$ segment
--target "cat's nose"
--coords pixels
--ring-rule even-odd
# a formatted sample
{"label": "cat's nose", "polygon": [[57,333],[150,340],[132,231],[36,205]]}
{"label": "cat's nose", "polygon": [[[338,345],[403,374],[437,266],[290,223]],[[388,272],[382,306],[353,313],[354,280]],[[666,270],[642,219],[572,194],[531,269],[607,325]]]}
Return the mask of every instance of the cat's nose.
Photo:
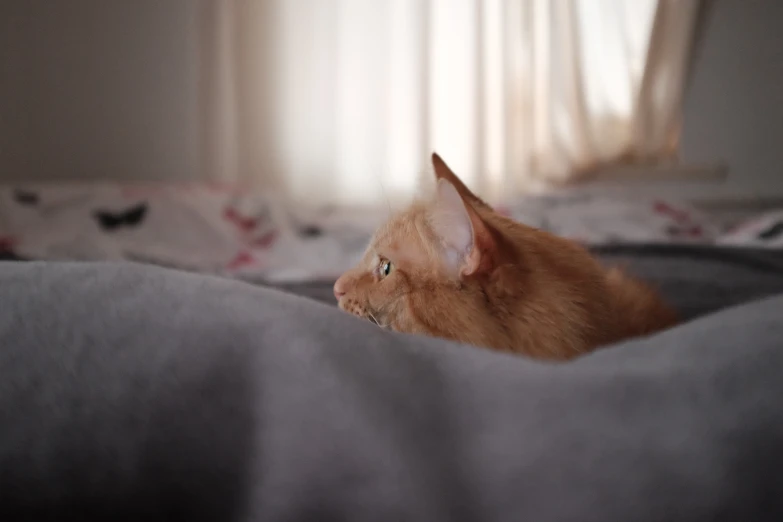
{"label": "cat's nose", "polygon": [[333,287],[333,291],[335,296],[338,300],[343,296],[344,296],[346,292],[345,289],[342,279],[338,279],[335,283]]}

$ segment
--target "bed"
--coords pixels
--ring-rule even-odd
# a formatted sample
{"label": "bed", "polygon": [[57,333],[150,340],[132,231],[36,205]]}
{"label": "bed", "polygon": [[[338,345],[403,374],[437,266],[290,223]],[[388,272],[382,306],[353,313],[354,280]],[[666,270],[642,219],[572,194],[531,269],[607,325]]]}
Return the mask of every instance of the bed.
{"label": "bed", "polygon": [[257,520],[535,520],[540,521],[783,520],[778,476],[783,460],[783,249],[778,247],[774,212],[726,228],[684,204],[667,201],[535,200],[500,210],[529,223],[583,241],[607,264],[618,264],[656,285],[685,321],[672,330],[602,349],[564,365],[547,364],[439,340],[391,333],[336,309],[332,293],[333,279],[361,252],[380,215],[321,211],[307,214],[281,206],[275,198],[238,194],[232,187],[199,186],[14,187],[0,192],[0,427],[0,520],[60,520],[66,513],[80,519]]}

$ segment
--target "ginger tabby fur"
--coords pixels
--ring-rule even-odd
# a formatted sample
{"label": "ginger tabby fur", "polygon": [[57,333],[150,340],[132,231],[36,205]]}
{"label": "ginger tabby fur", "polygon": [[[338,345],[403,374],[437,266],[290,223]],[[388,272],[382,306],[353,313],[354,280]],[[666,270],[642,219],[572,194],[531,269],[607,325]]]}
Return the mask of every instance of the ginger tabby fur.
{"label": "ginger tabby fur", "polygon": [[473,194],[437,155],[432,156],[438,191],[432,202],[416,202],[378,229],[361,261],[338,279],[333,288],[341,309],[395,331],[439,337],[488,348],[551,360],[566,360],[623,339],[647,334],[675,325],[677,317],[652,288],[614,268],[607,270],[585,249],[570,240],[521,224],[499,214]]}

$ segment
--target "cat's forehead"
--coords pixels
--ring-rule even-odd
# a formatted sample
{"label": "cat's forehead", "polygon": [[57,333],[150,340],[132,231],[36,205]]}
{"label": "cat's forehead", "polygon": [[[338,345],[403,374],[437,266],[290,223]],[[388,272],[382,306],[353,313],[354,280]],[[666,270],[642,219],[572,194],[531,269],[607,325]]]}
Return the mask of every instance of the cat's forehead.
{"label": "cat's forehead", "polygon": [[413,239],[417,239],[419,235],[415,222],[415,216],[405,212],[394,216],[378,228],[372,238],[371,244],[374,248],[389,247],[394,247],[394,244],[400,241],[409,241]]}
{"label": "cat's forehead", "polygon": [[376,231],[370,243],[369,250],[377,254],[386,256],[403,255],[407,257],[419,257],[426,252],[425,240],[426,218],[424,208],[419,206],[414,206],[392,217]]}

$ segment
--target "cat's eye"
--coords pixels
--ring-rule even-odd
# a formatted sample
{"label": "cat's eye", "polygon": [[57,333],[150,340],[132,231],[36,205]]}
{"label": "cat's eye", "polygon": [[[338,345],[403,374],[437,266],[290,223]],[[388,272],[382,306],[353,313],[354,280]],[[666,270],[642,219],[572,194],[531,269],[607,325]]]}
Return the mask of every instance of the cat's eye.
{"label": "cat's eye", "polygon": [[381,264],[379,269],[381,278],[385,277],[389,275],[393,269],[393,266],[391,262],[387,260],[383,260]]}

